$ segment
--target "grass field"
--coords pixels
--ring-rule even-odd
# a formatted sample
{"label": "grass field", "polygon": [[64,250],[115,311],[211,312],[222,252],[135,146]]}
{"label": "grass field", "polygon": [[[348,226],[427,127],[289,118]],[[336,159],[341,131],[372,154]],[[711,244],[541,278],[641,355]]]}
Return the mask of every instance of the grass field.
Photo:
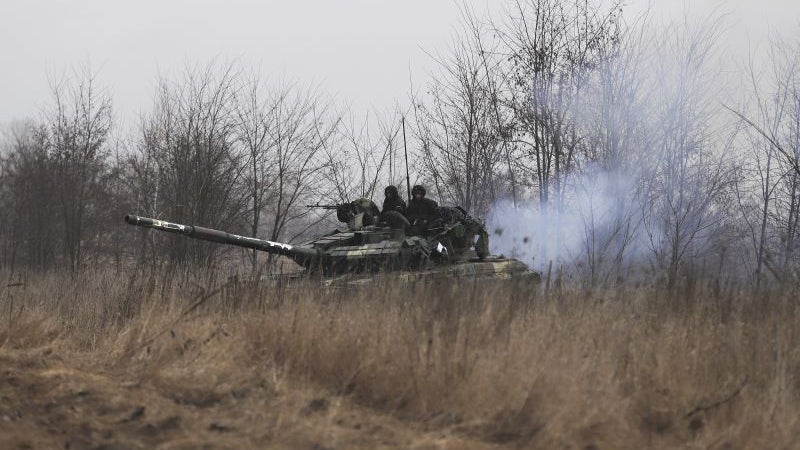
{"label": "grass field", "polygon": [[323,288],[312,282],[280,286],[238,286],[190,276],[167,279],[156,274],[88,273],[76,278],[58,275],[3,278],[0,305],[0,448],[232,448],[364,449],[383,448],[444,449],[534,448],[553,449],[699,448],[726,449],[800,448],[800,317],[795,293],[761,296],[700,288],[674,295],[643,287],[603,292],[522,287],[492,283],[405,285],[392,283],[356,288]]}

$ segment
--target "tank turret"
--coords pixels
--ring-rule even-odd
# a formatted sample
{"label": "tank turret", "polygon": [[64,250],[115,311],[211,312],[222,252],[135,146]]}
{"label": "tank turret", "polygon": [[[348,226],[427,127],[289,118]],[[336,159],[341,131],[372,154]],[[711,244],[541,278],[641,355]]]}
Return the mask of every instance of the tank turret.
{"label": "tank turret", "polygon": [[325,274],[331,275],[352,272],[375,272],[385,269],[413,269],[423,267],[436,249],[432,250],[427,240],[421,237],[398,236],[397,231],[390,228],[382,229],[374,226],[361,228],[357,230],[336,231],[304,244],[297,245],[253,238],[195,225],[188,225],[134,215],[127,215],[124,220],[129,224],[185,236],[191,238],[247,248],[288,257],[311,272],[321,271]]}

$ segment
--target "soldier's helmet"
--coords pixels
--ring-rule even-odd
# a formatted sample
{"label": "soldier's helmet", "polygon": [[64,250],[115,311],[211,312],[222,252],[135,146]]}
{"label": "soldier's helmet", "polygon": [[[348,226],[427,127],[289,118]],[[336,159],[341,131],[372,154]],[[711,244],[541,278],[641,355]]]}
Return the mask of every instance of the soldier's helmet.
{"label": "soldier's helmet", "polygon": [[415,185],[412,189],[412,196],[416,196],[417,194],[421,194],[423,198],[426,194],[426,191],[424,187],[420,185]]}
{"label": "soldier's helmet", "polygon": [[394,185],[390,185],[385,188],[385,196],[388,197],[395,197],[399,195],[397,187],[394,186]]}

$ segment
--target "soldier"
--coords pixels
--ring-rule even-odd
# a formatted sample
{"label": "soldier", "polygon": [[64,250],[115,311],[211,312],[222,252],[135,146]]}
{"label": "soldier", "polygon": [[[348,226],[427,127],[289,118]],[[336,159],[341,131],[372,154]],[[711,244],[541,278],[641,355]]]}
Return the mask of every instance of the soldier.
{"label": "soldier", "polygon": [[437,203],[433,200],[426,198],[426,191],[424,187],[420,185],[415,185],[412,189],[412,198],[406,212],[406,216],[414,229],[417,233],[424,232],[430,224],[440,218],[439,208]]}
{"label": "soldier", "polygon": [[397,187],[390,185],[385,188],[385,198],[383,204],[382,213],[386,213],[390,211],[394,211],[404,215],[407,207],[405,202],[399,195]]}

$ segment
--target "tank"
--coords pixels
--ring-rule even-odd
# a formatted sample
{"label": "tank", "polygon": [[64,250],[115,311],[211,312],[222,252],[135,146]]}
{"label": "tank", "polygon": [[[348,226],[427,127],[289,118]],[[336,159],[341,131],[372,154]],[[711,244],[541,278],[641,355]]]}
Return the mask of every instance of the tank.
{"label": "tank", "polygon": [[299,244],[291,244],[259,239],[194,225],[188,225],[134,215],[126,215],[125,220],[128,224],[181,235],[191,238],[248,248],[287,257],[305,269],[305,274],[316,274],[333,281],[352,275],[361,275],[360,280],[389,275],[404,280],[451,278],[489,278],[507,280],[514,279],[535,282],[541,277],[519,260],[489,254],[489,237],[484,225],[460,207],[440,207],[440,219],[425,224],[411,223],[398,211],[379,214],[377,206],[369,199],[360,199],[353,202],[336,205],[308,205],[313,208],[335,209],[338,220],[348,226]]}

